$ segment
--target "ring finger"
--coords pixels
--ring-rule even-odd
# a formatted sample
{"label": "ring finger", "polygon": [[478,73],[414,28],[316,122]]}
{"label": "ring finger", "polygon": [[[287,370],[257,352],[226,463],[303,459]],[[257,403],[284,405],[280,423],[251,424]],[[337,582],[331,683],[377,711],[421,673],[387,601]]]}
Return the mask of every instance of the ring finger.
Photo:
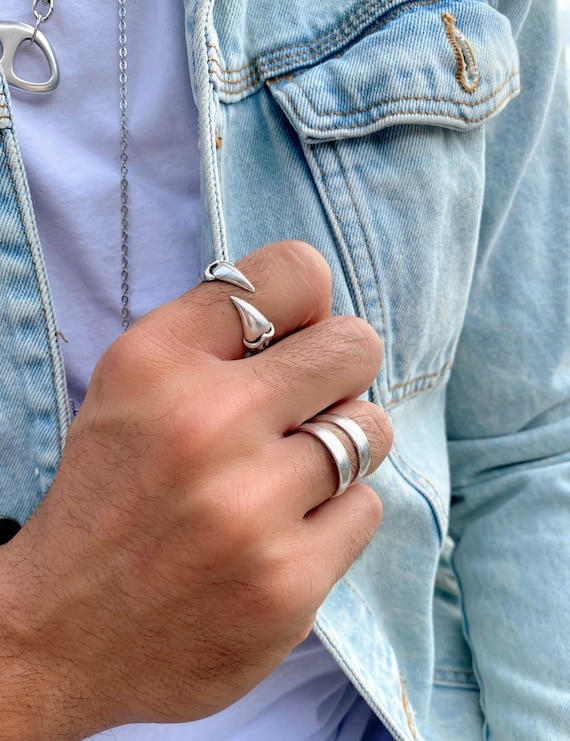
{"label": "ring finger", "polygon": [[[388,454],[392,440],[391,425],[384,411],[376,405],[369,402],[354,400],[328,409],[322,419],[320,415],[316,418],[317,427],[324,432],[324,441],[314,434],[316,430],[304,431],[300,428],[292,434],[280,440],[276,445],[275,454],[282,469],[285,463],[287,484],[303,494],[292,498],[299,509],[297,515],[302,516],[328,499],[338,494],[341,487],[341,472],[337,461],[344,451],[350,470],[348,474],[348,485],[354,484],[366,462],[361,439],[354,428],[354,422],[368,441],[370,460],[367,473],[373,472]],[[348,424],[342,426],[336,415],[348,420]],[[335,438],[337,442],[336,448],[330,451]],[[334,453],[337,447],[341,453]]]}

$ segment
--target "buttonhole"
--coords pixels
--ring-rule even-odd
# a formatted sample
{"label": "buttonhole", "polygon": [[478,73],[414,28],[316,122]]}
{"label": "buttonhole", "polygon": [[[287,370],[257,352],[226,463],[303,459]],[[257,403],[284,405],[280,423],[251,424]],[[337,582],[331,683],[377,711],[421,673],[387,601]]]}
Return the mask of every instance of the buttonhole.
{"label": "buttonhole", "polygon": [[456,78],[462,89],[471,94],[478,88],[480,80],[479,72],[474,52],[472,46],[462,32],[457,28],[455,17],[449,13],[443,13],[442,17],[447,37],[453,49],[457,65],[456,74]]}

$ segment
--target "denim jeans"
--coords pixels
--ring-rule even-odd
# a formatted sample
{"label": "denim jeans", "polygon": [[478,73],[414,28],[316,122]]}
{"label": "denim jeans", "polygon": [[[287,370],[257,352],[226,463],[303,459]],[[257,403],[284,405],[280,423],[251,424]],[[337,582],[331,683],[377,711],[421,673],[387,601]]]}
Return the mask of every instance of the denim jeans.
{"label": "denim jeans", "polygon": [[[185,0],[191,80],[200,115],[204,196],[204,263],[221,258],[234,260],[269,241],[297,237],[317,246],[333,270],[335,313],[356,313],[370,321],[383,340],[386,358],[369,395],[389,411],[396,438],[389,458],[370,479],[384,503],[384,521],[377,536],[347,576],[336,585],[318,614],[316,632],[397,741],[570,740],[570,667],[565,636],[570,595],[570,295],[568,90],[563,64],[563,38],[553,0],[289,0],[286,7],[266,0]],[[66,426],[65,383],[47,282],[4,86],[0,106],[0,343],[0,513],[25,521],[45,492],[56,469]]]}

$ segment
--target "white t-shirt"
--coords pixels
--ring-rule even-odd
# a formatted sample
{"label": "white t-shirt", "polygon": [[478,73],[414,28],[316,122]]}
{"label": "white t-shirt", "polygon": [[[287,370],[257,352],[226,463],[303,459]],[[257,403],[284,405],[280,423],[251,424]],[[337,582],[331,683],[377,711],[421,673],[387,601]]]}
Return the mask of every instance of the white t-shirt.
{"label": "white t-shirt", "polygon": [[[28,175],[58,320],[58,327],[67,340],[63,347],[71,399],[79,406],[98,357],[121,331],[120,189],[120,136],[118,62],[118,5],[71,0],[57,4],[51,18],[41,27],[57,54],[61,72],[60,86],[51,94],[32,94],[12,90],[15,122]],[[197,117],[188,82],[182,2],[152,2],[128,6],[129,188],[129,294],[132,319],[184,292],[199,280],[200,212]],[[383,741],[389,737],[320,642],[312,635],[259,687],[229,709],[201,722],[174,725],[150,724],[121,727],[94,737],[122,741],[333,741]],[[22,46],[16,71],[31,80],[46,79],[36,49]],[[31,23],[31,1],[2,0],[0,19]]]}

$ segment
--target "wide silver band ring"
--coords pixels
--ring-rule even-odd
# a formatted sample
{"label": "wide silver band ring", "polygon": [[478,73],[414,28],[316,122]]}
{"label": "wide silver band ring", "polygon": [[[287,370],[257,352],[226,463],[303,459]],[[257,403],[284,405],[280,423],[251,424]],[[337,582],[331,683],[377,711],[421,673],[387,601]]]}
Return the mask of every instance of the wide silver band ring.
{"label": "wide silver band ring", "polygon": [[305,432],[312,435],[320,440],[330,453],[337,467],[339,480],[337,489],[331,498],[338,496],[345,492],[352,480],[352,470],[350,460],[346,449],[340,439],[327,427],[312,421],[306,422],[299,427],[297,431],[301,432]]}
{"label": "wide silver band ring", "polygon": [[340,428],[346,433],[353,443],[357,453],[359,468],[354,480],[359,481],[363,479],[367,474],[371,463],[371,453],[369,441],[366,435],[362,429],[352,418],[336,413],[324,413],[313,418],[313,422],[327,422]]}

